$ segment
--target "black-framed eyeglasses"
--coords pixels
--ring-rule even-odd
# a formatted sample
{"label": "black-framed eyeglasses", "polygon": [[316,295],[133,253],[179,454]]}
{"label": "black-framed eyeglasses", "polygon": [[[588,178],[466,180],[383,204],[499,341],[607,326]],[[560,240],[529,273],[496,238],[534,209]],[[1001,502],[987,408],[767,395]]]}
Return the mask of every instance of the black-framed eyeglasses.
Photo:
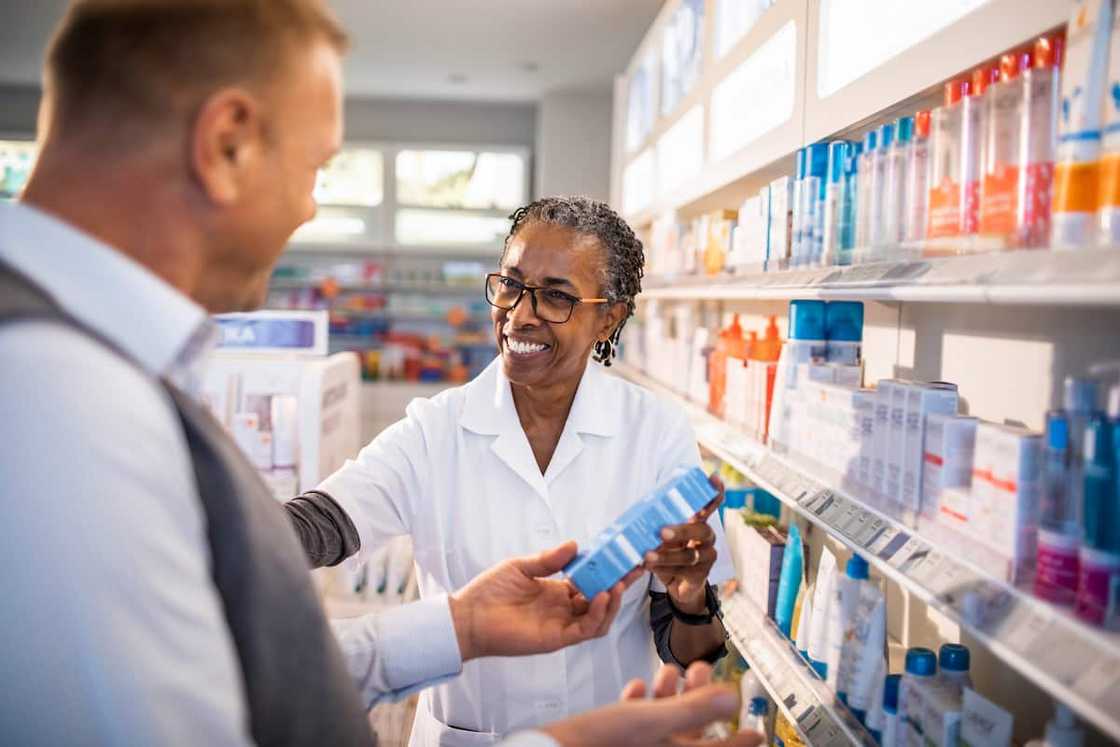
{"label": "black-framed eyeglasses", "polygon": [[517,280],[498,273],[491,273],[486,276],[485,292],[488,303],[497,308],[509,311],[514,309],[528,293],[535,316],[544,321],[555,324],[566,323],[571,317],[577,304],[602,304],[610,302],[605,298],[581,298],[554,288],[527,285]]}

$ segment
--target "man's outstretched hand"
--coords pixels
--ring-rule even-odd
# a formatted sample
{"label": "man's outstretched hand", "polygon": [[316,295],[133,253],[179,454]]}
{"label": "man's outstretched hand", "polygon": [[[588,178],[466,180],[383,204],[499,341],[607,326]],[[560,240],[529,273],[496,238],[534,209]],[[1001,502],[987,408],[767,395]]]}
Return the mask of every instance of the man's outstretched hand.
{"label": "man's outstretched hand", "polygon": [[664,665],[653,680],[652,699],[646,699],[647,687],[640,679],[630,682],[623,691],[621,703],[595,710],[542,728],[563,747],[619,747],[625,745],[648,747],[758,747],[764,743],[764,735],[754,732],[740,732],[727,739],[707,740],[701,736],[704,727],[714,721],[731,719],[739,708],[739,693],[727,686],[710,684],[712,669],[707,663],[696,662],[686,672],[682,694],[677,695],[681,679],[678,670],[672,665]]}
{"label": "man's outstretched hand", "polygon": [[515,656],[545,653],[605,635],[619,610],[624,590],[644,573],[641,569],[636,569],[608,592],[602,592],[589,602],[566,580],[549,578],[560,571],[576,554],[576,542],[569,542],[537,555],[509,559],[482,573],[450,598],[451,612],[463,661],[486,656]]}

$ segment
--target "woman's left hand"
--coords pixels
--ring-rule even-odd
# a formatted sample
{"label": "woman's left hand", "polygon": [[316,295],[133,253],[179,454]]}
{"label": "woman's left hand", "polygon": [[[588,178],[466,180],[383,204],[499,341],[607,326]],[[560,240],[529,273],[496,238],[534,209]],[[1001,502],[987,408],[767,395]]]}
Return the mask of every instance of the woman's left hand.
{"label": "woman's left hand", "polygon": [[718,492],[718,496],[687,523],[662,529],[663,545],[645,556],[645,567],[652,571],[665,586],[675,607],[686,614],[702,614],[706,609],[706,591],[708,575],[716,559],[715,534],[706,521],[724,500],[724,484],[714,473],[708,479]]}

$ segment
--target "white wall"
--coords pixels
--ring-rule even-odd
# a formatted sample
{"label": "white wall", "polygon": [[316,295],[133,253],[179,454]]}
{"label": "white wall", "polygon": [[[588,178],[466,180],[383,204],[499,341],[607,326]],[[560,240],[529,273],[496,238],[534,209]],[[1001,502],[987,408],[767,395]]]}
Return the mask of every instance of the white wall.
{"label": "white wall", "polygon": [[610,148],[612,124],[612,95],[608,89],[600,93],[555,93],[544,95],[538,109],[535,192],[538,196],[579,194],[603,201],[609,201],[610,181]]}

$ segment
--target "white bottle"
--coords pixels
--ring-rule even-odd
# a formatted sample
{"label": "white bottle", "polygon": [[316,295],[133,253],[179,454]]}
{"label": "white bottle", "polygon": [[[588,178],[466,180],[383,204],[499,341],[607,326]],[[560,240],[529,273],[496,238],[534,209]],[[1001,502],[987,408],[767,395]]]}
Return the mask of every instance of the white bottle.
{"label": "white bottle", "polygon": [[1047,723],[1045,738],[1032,740],[1026,743],[1026,747],[1082,747],[1084,740],[1084,731],[1079,727],[1073,714],[1069,707],[1061,703],[1055,703],[1055,716]]}

